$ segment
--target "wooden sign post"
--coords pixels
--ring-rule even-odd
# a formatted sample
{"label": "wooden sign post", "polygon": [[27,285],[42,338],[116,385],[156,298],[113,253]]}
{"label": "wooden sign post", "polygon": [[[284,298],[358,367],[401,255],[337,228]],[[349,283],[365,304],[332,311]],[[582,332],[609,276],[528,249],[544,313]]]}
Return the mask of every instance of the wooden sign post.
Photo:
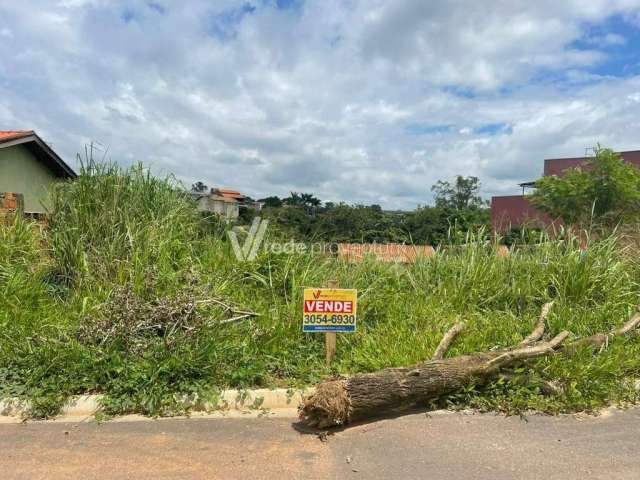
{"label": "wooden sign post", "polygon": [[[326,365],[330,366],[332,359],[336,352],[337,339],[337,335],[335,331],[326,331],[325,334],[325,353]],[[338,282],[335,280],[330,280],[328,283],[328,288],[333,289],[338,288]]]}

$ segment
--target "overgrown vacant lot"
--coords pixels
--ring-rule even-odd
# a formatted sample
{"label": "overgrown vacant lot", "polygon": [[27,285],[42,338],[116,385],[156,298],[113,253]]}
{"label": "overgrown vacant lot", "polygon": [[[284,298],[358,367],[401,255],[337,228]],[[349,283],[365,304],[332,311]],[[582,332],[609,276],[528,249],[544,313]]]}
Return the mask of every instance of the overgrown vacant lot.
{"label": "overgrown vacant lot", "polygon": [[[635,256],[616,236],[590,243],[587,255],[581,254],[576,238],[540,242],[513,250],[509,257],[497,258],[495,245],[469,238],[466,244],[441,249],[434,257],[409,266],[376,263],[346,264],[329,256],[262,253],[253,262],[236,261],[219,224],[199,217],[190,203],[168,181],[156,180],[139,167],[125,171],[113,166],[88,164],[77,181],[60,185],[52,194],[53,208],[47,229],[21,219],[0,228],[0,396],[31,400],[31,416],[48,416],[56,413],[71,394],[106,393],[105,411],[110,414],[134,411],[163,416],[185,411],[184,397],[211,399],[225,387],[304,386],[333,373],[347,374],[416,363],[431,356],[442,336],[458,320],[468,325],[447,355],[454,355],[516,344],[532,330],[543,303],[555,300],[548,322],[548,336],[567,328],[577,338],[623,325],[638,305],[640,268]],[[518,368],[528,373],[512,381],[502,380],[443,399],[442,404],[515,412],[532,408],[550,412],[591,410],[612,402],[634,402],[638,398],[632,380],[640,374],[640,341],[631,337],[615,339],[597,356],[588,348],[571,357],[552,356]],[[301,333],[301,295],[304,286],[321,286],[334,277],[343,285],[360,291],[358,332],[338,336],[338,355],[331,372],[325,367],[323,335]],[[555,393],[543,393],[542,384],[551,382],[558,387]]]}

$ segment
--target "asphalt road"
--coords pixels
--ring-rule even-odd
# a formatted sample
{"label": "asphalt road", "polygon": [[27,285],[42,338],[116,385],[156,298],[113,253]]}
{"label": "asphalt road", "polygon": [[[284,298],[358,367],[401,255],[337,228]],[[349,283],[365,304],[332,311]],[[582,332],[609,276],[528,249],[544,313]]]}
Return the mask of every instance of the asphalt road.
{"label": "asphalt road", "polygon": [[640,478],[640,408],[626,411],[608,411],[598,417],[562,417],[530,416],[524,421],[517,417],[453,414],[416,414],[359,425],[328,435],[324,441],[315,434],[301,432],[286,418],[218,419],[197,418],[126,422],[108,422],[0,424],[0,478],[5,479],[277,479],[301,478],[424,479],[636,479]]}

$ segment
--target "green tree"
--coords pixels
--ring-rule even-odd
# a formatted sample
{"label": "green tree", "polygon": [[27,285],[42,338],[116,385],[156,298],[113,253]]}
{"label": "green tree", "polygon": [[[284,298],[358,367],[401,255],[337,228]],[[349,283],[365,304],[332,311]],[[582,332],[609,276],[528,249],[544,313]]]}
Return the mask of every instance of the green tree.
{"label": "green tree", "polygon": [[291,192],[291,195],[283,200],[283,203],[289,206],[302,208],[309,214],[313,213],[321,206],[322,202],[312,194],[306,193]]}
{"label": "green tree", "polygon": [[202,193],[208,190],[208,186],[201,181],[195,182],[197,183],[192,184],[192,190],[196,192]]}
{"label": "green tree", "polygon": [[448,230],[450,225],[445,209],[432,206],[420,206],[414,211],[406,214],[405,227],[412,243],[416,244],[437,245],[443,242],[447,237]]}
{"label": "green tree", "polygon": [[241,224],[248,225],[252,222],[255,217],[258,216],[258,211],[253,208],[249,208],[245,206],[241,206],[239,209],[239,215],[238,220]]}
{"label": "green tree", "polygon": [[274,208],[278,208],[282,206],[283,204],[282,200],[277,196],[270,196],[258,200],[258,203],[259,202],[263,203],[265,207]]}
{"label": "green tree", "polygon": [[[435,207],[424,207],[413,214],[415,218],[410,221],[414,229],[411,233],[419,241],[434,244],[440,243],[448,239],[451,232],[458,234],[464,234],[468,231],[477,231],[483,227],[489,226],[490,212],[487,201],[483,200],[479,193],[481,186],[478,178],[473,176],[464,177],[457,175],[454,185],[447,181],[439,181],[431,188],[435,195]],[[421,225],[421,222],[428,222],[428,225]]]}
{"label": "green tree", "polygon": [[290,207],[288,208],[267,208],[262,211],[261,216],[270,220],[281,227],[282,232],[285,236],[292,237],[299,240],[310,238],[310,234],[312,227],[313,218],[301,207]]}
{"label": "green tree", "polygon": [[567,170],[562,177],[550,176],[543,177],[536,182],[536,191],[530,197],[532,204],[554,218],[562,218],[567,224],[585,226],[592,223],[605,227],[611,227],[621,222],[637,220],[640,215],[640,170],[634,166],[623,161],[620,156],[612,150],[598,146],[594,148],[596,154],[586,162],[583,166]]}
{"label": "green tree", "polygon": [[432,190],[435,194],[436,207],[445,208],[456,210],[463,210],[475,208],[480,208],[487,203],[480,197],[479,193],[481,185],[478,178],[474,176],[465,177],[458,175],[453,185],[447,181],[439,180],[436,184],[432,186]]}
{"label": "green tree", "polygon": [[406,236],[397,216],[384,211],[377,205],[366,206],[360,205],[353,206],[342,203],[330,208],[319,214],[315,223],[314,234],[316,238],[328,241],[344,242],[371,243],[399,242],[406,241]]}

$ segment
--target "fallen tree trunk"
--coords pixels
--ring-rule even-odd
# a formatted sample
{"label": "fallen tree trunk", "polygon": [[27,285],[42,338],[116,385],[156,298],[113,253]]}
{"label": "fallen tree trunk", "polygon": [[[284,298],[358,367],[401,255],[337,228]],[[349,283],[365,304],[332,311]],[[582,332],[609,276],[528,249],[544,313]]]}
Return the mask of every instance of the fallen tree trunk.
{"label": "fallen tree trunk", "polygon": [[545,304],[534,331],[515,348],[477,353],[444,359],[444,355],[455,337],[463,328],[463,324],[457,324],[445,335],[432,359],[410,367],[392,368],[369,374],[359,374],[346,378],[330,379],[319,384],[312,395],[306,398],[300,409],[300,419],[310,426],[321,428],[331,427],[378,416],[395,411],[401,408],[427,402],[460,390],[471,384],[483,384],[499,375],[502,369],[527,360],[560,352],[569,354],[584,344],[598,349],[605,346],[610,338],[625,335],[635,330],[640,323],[640,315],[636,315],[623,327],[608,334],[599,334],[562,346],[569,333],[564,331],[549,341],[540,341],[544,333],[544,326],[551,304]]}

